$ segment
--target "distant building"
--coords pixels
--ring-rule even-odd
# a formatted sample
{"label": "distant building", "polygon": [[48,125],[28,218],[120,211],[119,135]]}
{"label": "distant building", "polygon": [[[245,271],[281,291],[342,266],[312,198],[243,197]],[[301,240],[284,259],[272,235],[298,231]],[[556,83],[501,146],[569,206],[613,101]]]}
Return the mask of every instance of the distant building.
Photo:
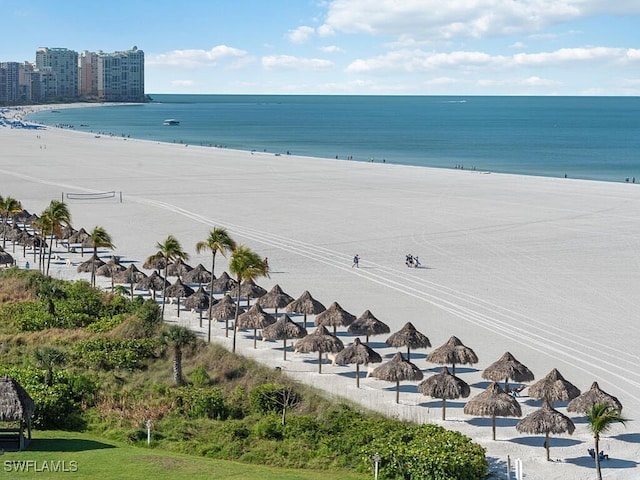
{"label": "distant building", "polygon": [[98,98],[103,101],[130,102],[141,102],[145,100],[144,85],[144,52],[134,46],[131,50],[109,53],[98,52],[97,57],[97,90]]}
{"label": "distant building", "polygon": [[20,64],[17,62],[0,62],[0,105],[16,104],[19,100],[19,70]]}
{"label": "distant building", "polygon": [[53,48],[43,47],[36,50],[36,69],[39,71],[50,71],[55,74],[56,90],[55,97],[66,100],[71,99],[76,99],[78,96],[78,52],[64,48]]}
{"label": "distant building", "polygon": [[78,88],[78,93],[80,97],[87,99],[98,98],[98,54],[94,52],[84,51],[80,54],[78,61],[78,73],[79,77]]}

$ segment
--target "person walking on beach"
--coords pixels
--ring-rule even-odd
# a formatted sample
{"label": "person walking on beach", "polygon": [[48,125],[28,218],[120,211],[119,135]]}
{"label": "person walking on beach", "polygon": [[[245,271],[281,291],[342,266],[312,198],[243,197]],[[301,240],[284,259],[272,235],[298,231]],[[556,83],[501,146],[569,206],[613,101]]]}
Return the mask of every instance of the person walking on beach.
{"label": "person walking on beach", "polygon": [[414,258],[413,256],[414,268],[418,268],[422,265],[421,264],[419,260],[418,256],[415,256]]}
{"label": "person walking on beach", "polygon": [[353,262],[352,267],[359,268],[359,258],[360,258],[358,254],[356,254],[353,259]]}

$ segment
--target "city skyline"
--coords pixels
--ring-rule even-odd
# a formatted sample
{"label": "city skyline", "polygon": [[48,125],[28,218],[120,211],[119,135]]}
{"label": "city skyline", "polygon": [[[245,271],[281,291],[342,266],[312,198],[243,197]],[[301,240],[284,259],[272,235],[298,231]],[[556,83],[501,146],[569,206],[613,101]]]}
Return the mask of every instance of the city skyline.
{"label": "city skyline", "polygon": [[136,45],[145,51],[145,89],[146,93],[297,94],[501,95],[640,95],[639,2],[628,0],[606,2],[599,0],[480,0],[470,2],[337,0],[328,1],[276,0],[269,2],[250,0],[186,1],[177,8],[175,3],[133,0],[126,3],[119,0],[89,8],[76,0],[55,4],[41,0],[0,0],[0,7],[6,17],[2,27],[6,38],[18,39],[0,47],[0,61],[32,62],[38,47],[61,47],[80,51],[123,51]]}

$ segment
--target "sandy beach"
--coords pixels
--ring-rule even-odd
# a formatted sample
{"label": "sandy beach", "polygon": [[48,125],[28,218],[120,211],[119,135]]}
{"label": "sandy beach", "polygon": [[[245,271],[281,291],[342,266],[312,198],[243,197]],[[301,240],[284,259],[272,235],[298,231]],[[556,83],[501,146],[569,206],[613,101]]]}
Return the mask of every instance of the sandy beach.
{"label": "sandy beach", "polygon": [[[640,370],[638,308],[640,301],[640,185],[509,175],[463,170],[449,170],[299,157],[170,144],[80,133],[63,129],[29,130],[0,128],[0,195],[17,197],[28,211],[39,214],[53,199],[66,199],[76,228],[102,226],[113,236],[116,255],[140,265],[170,233],[176,236],[191,256],[189,264],[210,267],[210,256],[196,254],[195,245],[215,226],[226,226],[233,237],[270,260],[271,278],[256,281],[267,290],[277,283],[295,299],[306,289],[327,307],[335,301],[357,317],[368,309],[395,332],[410,321],[438,347],[454,334],[477,352],[479,364],[457,368],[457,374],[472,386],[471,399],[488,385],[480,373],[507,351],[531,369],[538,381],[554,367],[583,392],[594,382],[621,401],[627,426],[616,425],[600,442],[610,459],[603,463],[603,479],[640,479]],[[577,426],[574,435],[551,436],[551,462],[545,461],[544,436],[519,434],[515,428],[518,418],[498,419],[497,440],[491,440],[491,420],[463,414],[464,399],[447,402],[447,421],[441,421],[440,401],[418,394],[415,381],[402,385],[399,406],[395,402],[395,385],[370,378],[361,380],[361,389],[355,388],[354,367],[323,365],[323,374],[317,374],[317,354],[289,354],[284,363],[280,343],[263,342],[254,351],[251,331],[240,333],[238,351],[287,372],[305,382],[395,417],[435,423],[464,432],[485,447],[493,467],[504,476],[507,457],[522,459],[526,479],[595,479],[595,469],[587,451],[593,443],[584,418],[569,413]],[[206,336],[194,314],[167,306],[167,320],[188,325]],[[411,359],[428,377],[441,368],[426,360],[429,349],[412,352]],[[383,344],[388,335],[371,337],[371,346],[388,361],[397,350]],[[60,261],[51,266],[54,274],[64,278],[89,278]],[[66,194],[116,191],[114,198],[99,200],[68,198]],[[525,416],[541,404],[526,397],[526,391],[519,400]],[[406,268],[405,254],[418,255],[423,268]],[[216,341],[231,345],[218,323],[213,328]],[[77,263],[83,259],[60,249],[60,255]],[[217,257],[217,276],[226,268],[226,259]],[[346,345],[355,338],[342,329],[339,334]],[[360,254],[360,268],[351,268],[354,254]],[[19,266],[26,260],[16,253]],[[566,402],[557,408],[566,414]]]}

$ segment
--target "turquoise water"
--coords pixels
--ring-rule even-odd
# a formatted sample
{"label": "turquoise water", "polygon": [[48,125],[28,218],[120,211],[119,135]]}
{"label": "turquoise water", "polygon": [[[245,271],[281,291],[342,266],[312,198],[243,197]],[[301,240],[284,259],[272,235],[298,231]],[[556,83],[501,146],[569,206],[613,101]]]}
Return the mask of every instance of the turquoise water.
{"label": "turquoise water", "polygon": [[[235,149],[345,159],[448,168],[460,167],[525,175],[558,176],[609,181],[623,181],[640,176],[640,97],[474,97],[412,96],[289,96],[267,95],[152,95],[154,102],[150,104],[61,110],[32,115],[29,119],[50,125],[71,124],[76,129],[167,142],[180,142],[195,145],[218,145]],[[163,120],[171,118],[180,120],[180,126],[163,126]]]}

